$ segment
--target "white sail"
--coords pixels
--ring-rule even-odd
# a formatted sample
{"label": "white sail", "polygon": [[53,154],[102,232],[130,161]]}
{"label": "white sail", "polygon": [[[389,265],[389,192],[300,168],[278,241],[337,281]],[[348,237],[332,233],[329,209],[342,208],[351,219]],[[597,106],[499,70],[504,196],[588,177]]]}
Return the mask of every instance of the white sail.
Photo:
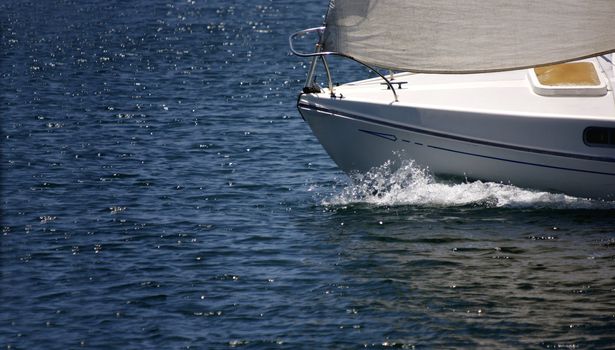
{"label": "white sail", "polygon": [[615,34],[612,30],[615,19],[615,0],[431,0],[332,0],[326,22],[324,51],[333,51],[345,54],[365,63],[385,68],[406,71],[444,73],[482,72],[520,68],[566,61],[615,51]]}

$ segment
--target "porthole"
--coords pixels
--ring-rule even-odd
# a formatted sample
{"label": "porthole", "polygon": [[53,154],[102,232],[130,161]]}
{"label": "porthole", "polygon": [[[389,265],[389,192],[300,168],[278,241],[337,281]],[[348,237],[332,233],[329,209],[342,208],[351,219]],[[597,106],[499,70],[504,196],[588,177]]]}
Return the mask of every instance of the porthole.
{"label": "porthole", "polygon": [[615,147],[615,128],[597,127],[588,127],[584,130],[583,137],[584,143],[589,146],[596,147]]}

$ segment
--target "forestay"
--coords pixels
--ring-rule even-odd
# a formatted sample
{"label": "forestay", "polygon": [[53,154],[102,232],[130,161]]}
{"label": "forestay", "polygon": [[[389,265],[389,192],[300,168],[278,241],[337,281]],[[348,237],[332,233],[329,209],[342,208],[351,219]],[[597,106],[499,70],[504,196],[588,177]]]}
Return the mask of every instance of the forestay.
{"label": "forestay", "polygon": [[331,0],[326,22],[324,50],[345,54],[365,63],[384,68],[406,71],[442,73],[482,72],[513,69],[566,61],[615,51],[615,0],[514,0]]}

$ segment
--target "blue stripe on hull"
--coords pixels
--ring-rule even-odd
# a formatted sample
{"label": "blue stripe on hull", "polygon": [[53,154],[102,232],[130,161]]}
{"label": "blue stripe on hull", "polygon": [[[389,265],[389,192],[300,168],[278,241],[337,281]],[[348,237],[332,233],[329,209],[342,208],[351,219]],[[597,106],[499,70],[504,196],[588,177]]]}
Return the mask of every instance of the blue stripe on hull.
{"label": "blue stripe on hull", "polygon": [[398,129],[418,133],[465,142],[515,150],[532,153],[543,154],[561,157],[604,162],[615,163],[615,158],[591,156],[578,154],[551,151],[524,147],[468,138],[414,127],[404,125],[391,122],[374,119],[367,117],[346,113],[336,111],[299,102],[298,107],[341,116],[348,118]]}
{"label": "blue stripe on hull", "polygon": [[[597,157],[582,155],[548,151],[528,148],[496,143],[462,137],[401,125],[394,123],[372,119],[366,117],[337,112],[326,108],[312,106],[301,103],[297,107],[304,108],[326,113],[339,115],[348,118],[380,125],[393,128],[445,138],[472,143],[533,153],[552,155],[561,157],[606,162],[615,163],[615,158]],[[443,151],[488,159],[547,168],[609,176],[615,176],[615,173],[602,172],[555,166],[509,159],[456,150],[432,145],[427,145],[427,147]],[[362,132],[391,141],[397,141],[398,137],[396,135],[373,131],[362,129],[358,130]],[[401,140],[405,142],[410,142],[407,140]],[[421,145],[415,142],[417,145]]]}
{"label": "blue stripe on hull", "polygon": [[562,167],[528,162],[508,159],[504,158],[483,155],[461,151],[441,147],[429,145],[427,147],[444,151],[467,155],[477,157],[490,159],[514,163],[554,169],[571,171],[578,172],[596,174],[600,175],[615,176],[615,173],[610,173],[593,171]]}

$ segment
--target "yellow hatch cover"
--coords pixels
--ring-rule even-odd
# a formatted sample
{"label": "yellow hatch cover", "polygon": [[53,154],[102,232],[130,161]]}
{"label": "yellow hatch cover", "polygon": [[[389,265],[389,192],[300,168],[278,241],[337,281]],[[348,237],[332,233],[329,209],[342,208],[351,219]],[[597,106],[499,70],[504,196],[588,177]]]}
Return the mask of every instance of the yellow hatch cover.
{"label": "yellow hatch cover", "polygon": [[589,62],[576,62],[574,63],[568,63],[552,65],[534,68],[534,71],[540,83],[541,84],[547,86],[599,86],[601,83],[597,73],[593,64]]}

